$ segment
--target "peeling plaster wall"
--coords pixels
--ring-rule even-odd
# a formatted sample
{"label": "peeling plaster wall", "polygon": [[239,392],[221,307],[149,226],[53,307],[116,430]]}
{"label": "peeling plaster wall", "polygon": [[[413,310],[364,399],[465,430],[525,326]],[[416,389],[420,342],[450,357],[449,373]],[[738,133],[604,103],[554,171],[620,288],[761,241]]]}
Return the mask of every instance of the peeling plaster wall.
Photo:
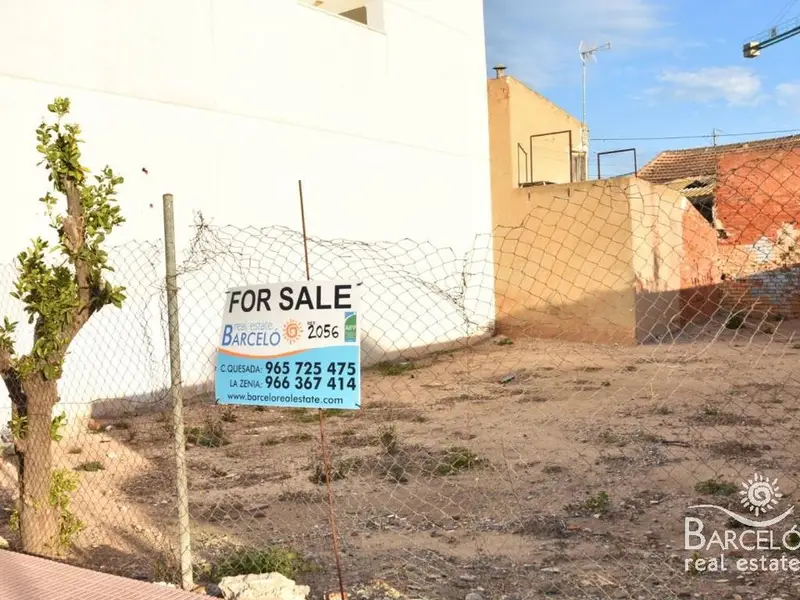
{"label": "peeling plaster wall", "polygon": [[768,314],[781,316],[788,319],[800,318],[800,268],[793,268],[759,272],[744,278],[725,282],[723,286],[724,294],[722,302],[723,307],[732,312],[743,311],[752,312],[758,315]]}
{"label": "peeling plaster wall", "polygon": [[683,259],[680,266],[681,290],[681,324],[700,323],[714,315],[720,304],[720,292],[718,285],[720,281],[717,232],[689,201],[685,201],[683,216]]}
{"label": "peeling plaster wall", "polygon": [[680,313],[681,266],[683,259],[683,218],[687,202],[678,192],[636,178],[623,177],[606,180],[515,189],[508,194],[493,198],[494,221],[497,225],[494,236],[497,332],[594,343],[646,343],[666,333]]}
{"label": "peeling plaster wall", "polygon": [[719,241],[719,256],[718,267],[724,279],[721,303],[726,310],[752,310],[777,314],[790,318],[800,318],[800,253],[793,249],[798,239],[797,225],[800,220],[800,149],[731,153],[721,157],[717,165],[718,181],[716,196],[716,213],[730,237]]}
{"label": "peeling plaster wall", "polygon": [[683,260],[683,237],[682,230],[685,199],[679,192],[638,179],[631,179],[626,191],[630,208],[632,233],[633,267],[636,279],[636,331],[637,341],[642,343],[658,339],[666,333],[671,323],[678,315],[680,308],[679,296],[681,264]]}

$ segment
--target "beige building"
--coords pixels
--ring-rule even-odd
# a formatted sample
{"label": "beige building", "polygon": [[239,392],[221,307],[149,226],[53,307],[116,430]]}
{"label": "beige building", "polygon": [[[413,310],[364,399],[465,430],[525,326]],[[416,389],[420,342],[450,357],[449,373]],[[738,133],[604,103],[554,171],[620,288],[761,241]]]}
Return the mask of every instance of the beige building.
{"label": "beige building", "polygon": [[581,122],[577,119],[513,77],[504,75],[502,68],[498,67],[498,77],[488,80],[488,94],[490,137],[490,149],[493,198],[499,201],[515,188],[546,184],[556,184],[582,181],[586,179],[587,167],[586,156],[581,147]]}
{"label": "beige building", "polygon": [[586,157],[581,148],[581,122],[500,69],[496,78],[488,80],[490,149],[494,240],[496,323],[500,332],[596,343],[641,343],[661,337],[674,326],[684,325],[690,312],[705,310],[707,276],[700,277],[709,244],[715,244],[716,233],[683,193],[631,176],[587,182]]}

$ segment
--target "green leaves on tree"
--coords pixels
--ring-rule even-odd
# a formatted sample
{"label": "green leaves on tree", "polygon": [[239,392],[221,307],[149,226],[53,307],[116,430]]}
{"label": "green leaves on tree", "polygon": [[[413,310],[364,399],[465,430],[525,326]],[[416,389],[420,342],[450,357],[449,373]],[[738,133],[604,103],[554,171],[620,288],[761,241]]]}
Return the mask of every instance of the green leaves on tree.
{"label": "green leaves on tree", "polygon": [[84,526],[70,508],[70,497],[78,485],[78,478],[66,469],[54,469],[52,463],[51,444],[62,439],[66,418],[64,413],[52,419],[52,409],[59,400],[57,384],[69,345],[94,313],[109,305],[121,307],[125,299],[125,289],[105,281],[104,274],[112,270],[104,245],[115,228],[124,222],[116,199],[117,189],[124,179],[107,167],[92,177],[81,161],[81,130],[77,124],[64,123],[71,106],[68,98],[57,98],[47,107],[53,118],[42,122],[36,131],[37,145],[52,188],[40,198],[49,218],[49,224],[55,235],[33,238],[29,247],[16,256],[18,275],[11,295],[21,302],[29,324],[33,325],[33,340],[28,354],[19,355],[15,346],[17,323],[5,318],[0,325],[0,373],[13,403],[11,427],[18,456],[20,498],[11,522],[19,526],[23,550],[42,555],[67,545]]}
{"label": "green leaves on tree", "polygon": [[[22,302],[30,324],[34,324],[34,344],[27,355],[14,360],[13,365],[21,379],[38,372],[45,380],[56,380],[62,375],[61,367],[67,346],[90,316],[109,304],[120,308],[125,298],[125,288],[111,284],[104,279],[104,273],[113,270],[103,246],[109,234],[124,221],[116,197],[118,187],[125,180],[107,166],[97,175],[89,178],[89,169],[81,163],[81,130],[77,124],[67,124],[63,121],[70,111],[69,98],[56,98],[47,108],[56,118],[51,122],[43,121],[36,131],[37,149],[43,158],[39,164],[46,167],[53,190],[40,198],[50,219],[50,226],[56,233],[57,244],[53,244],[40,237],[33,239],[29,248],[17,255],[18,277],[11,295]],[[0,349],[14,354],[13,334],[16,324],[6,320],[0,330]]]}

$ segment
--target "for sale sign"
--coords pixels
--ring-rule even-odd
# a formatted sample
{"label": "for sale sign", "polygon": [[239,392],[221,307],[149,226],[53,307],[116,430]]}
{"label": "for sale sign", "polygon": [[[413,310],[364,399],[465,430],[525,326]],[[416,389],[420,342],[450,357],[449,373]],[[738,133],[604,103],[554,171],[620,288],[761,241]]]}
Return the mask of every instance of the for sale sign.
{"label": "for sale sign", "polygon": [[360,283],[338,282],[295,282],[239,287],[227,290],[217,357],[216,380],[216,397],[219,404],[230,404],[331,409],[358,409],[360,405],[360,333],[358,316]]}

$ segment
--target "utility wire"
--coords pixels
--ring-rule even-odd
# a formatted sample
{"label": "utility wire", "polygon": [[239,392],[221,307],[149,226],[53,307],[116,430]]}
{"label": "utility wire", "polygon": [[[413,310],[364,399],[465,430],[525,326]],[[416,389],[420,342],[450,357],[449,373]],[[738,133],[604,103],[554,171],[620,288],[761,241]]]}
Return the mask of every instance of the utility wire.
{"label": "utility wire", "polygon": [[797,4],[798,0],[789,0],[782,10],[774,20],[775,25],[774,23],[773,27],[779,25],[781,21],[786,15],[789,11],[791,9]]}
{"label": "utility wire", "polygon": [[[714,137],[712,134],[706,134],[702,135],[665,136],[641,137],[609,138],[592,138],[591,141],[651,141],[672,140],[695,139],[706,139]],[[785,130],[779,130],[737,133],[717,133],[715,137],[736,137],[794,133],[800,132],[800,129],[787,129]]]}

